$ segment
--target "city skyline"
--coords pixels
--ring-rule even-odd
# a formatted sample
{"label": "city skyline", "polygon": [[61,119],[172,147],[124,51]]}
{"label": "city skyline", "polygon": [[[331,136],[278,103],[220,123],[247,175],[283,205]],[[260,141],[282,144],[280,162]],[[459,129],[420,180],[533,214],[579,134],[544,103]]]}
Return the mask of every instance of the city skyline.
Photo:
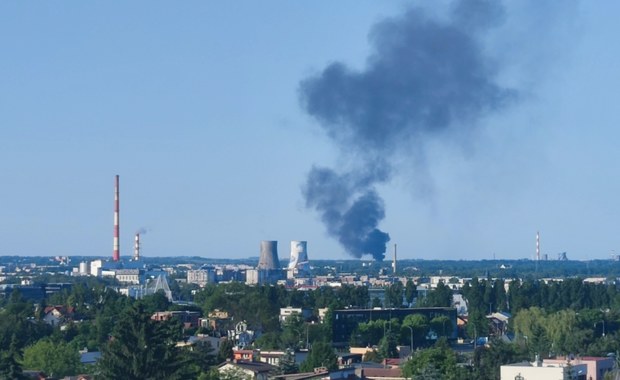
{"label": "city skyline", "polygon": [[[325,124],[329,117],[311,107],[309,91],[303,86],[338,64],[354,79],[371,71],[386,44],[381,31],[402,25],[452,27],[454,0],[430,3],[351,1],[300,4],[281,1],[235,3],[212,1],[170,5],[161,2],[36,4],[12,3],[0,4],[0,89],[0,165],[5,179],[0,194],[5,200],[0,228],[3,244],[0,255],[66,255],[113,256],[114,175],[120,175],[120,257],[131,258],[135,232],[142,231],[142,256],[190,256],[243,258],[258,256],[262,240],[278,240],[281,258],[288,256],[289,241],[307,241],[309,259],[352,258],[322,222],[322,212],[306,206],[304,195],[312,168],[338,169],[341,174],[385,159],[390,173],[370,186],[381,199],[385,214],[376,227],[390,235],[385,260],[389,260],[396,242],[400,259],[504,259],[535,258],[537,231],[540,235],[540,254],[553,259],[562,251],[574,260],[605,259],[620,246],[616,233],[620,184],[613,167],[620,157],[616,145],[620,115],[614,101],[620,78],[615,68],[620,49],[609,42],[618,30],[614,17],[615,3],[528,1],[505,5],[475,37],[487,67],[489,84],[510,95],[508,103],[476,113],[466,129],[432,135],[404,148],[397,135],[368,157],[362,140],[344,138]],[[464,20],[480,29],[485,1]]]}

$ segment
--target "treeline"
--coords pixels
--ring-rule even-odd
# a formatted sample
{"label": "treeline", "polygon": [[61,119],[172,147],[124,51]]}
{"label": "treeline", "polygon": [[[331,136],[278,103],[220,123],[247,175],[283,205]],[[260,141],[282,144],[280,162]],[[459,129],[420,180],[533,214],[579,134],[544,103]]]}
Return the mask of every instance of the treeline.
{"label": "treeline", "polygon": [[487,313],[495,311],[507,311],[513,314],[523,309],[534,307],[544,308],[549,311],[592,309],[616,309],[620,307],[620,293],[615,285],[587,283],[580,278],[569,278],[559,281],[546,281],[530,279],[522,281],[518,280],[505,281],[500,279],[492,280],[481,280],[474,278],[462,287],[462,294],[467,300],[470,313]]}
{"label": "treeline", "polygon": [[[476,277],[509,278],[530,278],[565,277],[620,277],[620,262],[605,260],[578,261],[574,260],[544,260],[538,261],[530,260],[420,260],[400,259],[397,266],[398,270],[396,276],[456,276],[469,278]],[[358,260],[312,260],[314,275],[340,273],[353,273],[375,275],[392,273],[391,261],[373,262]]]}

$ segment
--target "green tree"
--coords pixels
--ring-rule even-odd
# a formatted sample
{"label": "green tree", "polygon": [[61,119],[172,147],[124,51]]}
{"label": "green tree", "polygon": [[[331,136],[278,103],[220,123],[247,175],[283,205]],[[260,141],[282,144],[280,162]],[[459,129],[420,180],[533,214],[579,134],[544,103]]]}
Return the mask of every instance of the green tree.
{"label": "green tree", "polygon": [[386,307],[400,308],[403,304],[404,287],[401,281],[397,281],[391,285],[386,288],[385,293],[385,299]]}
{"label": "green tree", "polygon": [[20,352],[18,348],[18,340],[14,335],[10,346],[7,351],[0,351],[0,379],[22,380],[27,378],[23,373],[21,364],[20,363]]}
{"label": "green tree", "polygon": [[160,322],[151,320],[150,314],[145,312],[141,304],[129,308],[121,315],[113,333],[113,338],[102,348],[102,356],[99,363],[99,370],[103,379],[125,379],[129,380],[148,379],[180,379],[187,375],[187,359],[183,357],[182,352],[176,346],[175,332],[171,328],[176,324],[177,329],[181,328],[177,321]]}
{"label": "green tree", "polygon": [[390,328],[385,334],[381,340],[379,346],[378,352],[380,357],[384,358],[398,358],[398,349],[397,351],[398,340],[396,335]]}
{"label": "green tree", "polygon": [[217,359],[217,354],[211,344],[207,341],[197,341],[192,347],[191,351],[186,351],[185,353],[188,357],[187,361],[197,367],[197,370],[194,372],[207,373],[210,371],[212,367],[219,363]]}
{"label": "green tree", "polygon": [[520,310],[514,317],[513,326],[518,339],[526,342],[531,354],[538,354],[542,357],[546,357],[551,349],[551,341],[548,334],[548,325],[547,316],[544,310],[537,307],[530,307],[532,308]]}
{"label": "green tree", "polygon": [[166,311],[171,305],[171,303],[166,296],[163,290],[161,290],[153,294],[146,296],[137,302],[142,304],[144,311],[150,315],[158,311]]}
{"label": "green tree", "polygon": [[290,349],[286,349],[284,355],[280,359],[277,370],[278,374],[291,374],[299,372],[299,367],[295,361],[295,356],[294,351]]}
{"label": "green tree", "polygon": [[228,359],[232,359],[234,354],[233,353],[234,342],[230,339],[227,339],[222,342],[221,343],[219,348],[218,355],[217,357],[219,362],[223,362],[227,360]]}
{"label": "green tree", "polygon": [[78,352],[75,348],[63,341],[56,343],[48,339],[43,339],[28,347],[24,350],[23,361],[23,367],[29,369],[42,371],[48,375],[56,377],[60,377],[77,374],[81,369],[80,357]]}
{"label": "green tree", "polygon": [[457,365],[458,362],[456,353],[452,350],[445,339],[441,339],[432,347],[414,352],[412,358],[405,363],[403,367],[403,375],[408,378],[417,379],[457,380],[473,378],[468,370]]}
{"label": "green tree", "polygon": [[579,327],[578,324],[577,313],[572,310],[568,309],[566,310],[562,310],[547,316],[545,322],[545,330],[550,341],[553,352],[557,354],[569,354],[575,352],[581,352],[584,345],[577,341]]}
{"label": "green tree", "polygon": [[420,306],[431,307],[450,307],[452,304],[452,290],[441,281],[440,281],[435,289],[431,290],[423,300]]}
{"label": "green tree", "polygon": [[429,331],[430,326],[428,320],[424,315],[420,314],[412,314],[405,317],[402,324],[403,328],[406,328],[408,332],[410,332],[409,327],[413,328],[414,342],[414,346],[420,346],[426,344],[426,337]]}
{"label": "green tree", "polygon": [[334,370],[338,368],[337,357],[334,351],[329,343],[323,342],[316,342],[312,347],[306,360],[301,364],[300,369],[303,372],[310,372],[314,370],[314,368],[321,367],[326,367],[331,370]]}
{"label": "green tree", "polygon": [[467,334],[470,338],[475,340],[479,337],[484,337],[488,335],[488,330],[489,328],[488,321],[485,316],[485,315],[474,309],[475,310],[470,311],[468,320],[466,328]]}
{"label": "green tree", "polygon": [[433,331],[440,337],[447,337],[451,335],[453,326],[449,317],[444,315],[440,315],[433,318],[430,322],[430,326]]}
{"label": "green tree", "polygon": [[383,306],[381,301],[378,297],[374,297],[372,298],[371,307],[374,308],[379,308]]}
{"label": "green tree", "polygon": [[362,360],[365,362],[374,362],[378,363],[382,361],[382,359],[376,350],[372,349],[373,350],[368,350],[364,355]]}
{"label": "green tree", "polygon": [[219,371],[219,380],[252,380],[252,376],[251,376],[244,372],[241,368],[237,367],[230,367],[223,370]]}
{"label": "green tree", "polygon": [[363,347],[372,346],[378,344],[383,336],[386,329],[386,325],[387,321],[379,319],[372,321],[359,323],[354,331],[353,331],[351,339],[351,345],[356,346],[365,346]]}
{"label": "green tree", "polygon": [[474,353],[474,375],[472,378],[483,380],[494,380],[500,378],[500,369],[501,365],[518,362],[529,359],[529,355],[526,348],[521,345],[512,343],[506,343],[498,339],[493,341],[487,346],[478,347]]}
{"label": "green tree", "polygon": [[22,297],[19,289],[15,289],[10,293],[10,297],[5,306],[0,312],[0,347],[6,348],[10,346],[14,339],[18,350],[22,350],[26,346],[32,344],[42,338],[51,334],[53,329],[50,326],[39,320],[31,319],[34,315],[34,309],[33,304],[25,301]]}
{"label": "green tree", "polygon": [[306,326],[303,318],[299,313],[294,313],[287,317],[283,324],[283,327],[280,339],[283,346],[282,348],[291,348],[295,349],[300,348],[305,345],[306,331]]}
{"label": "green tree", "polygon": [[417,289],[415,284],[412,279],[408,279],[405,286],[405,299],[409,307],[410,306],[411,306],[415,297],[417,293]]}
{"label": "green tree", "polygon": [[258,338],[253,343],[255,347],[265,350],[274,350],[278,349],[282,347],[281,336],[283,334],[276,332],[270,332],[263,334]]}

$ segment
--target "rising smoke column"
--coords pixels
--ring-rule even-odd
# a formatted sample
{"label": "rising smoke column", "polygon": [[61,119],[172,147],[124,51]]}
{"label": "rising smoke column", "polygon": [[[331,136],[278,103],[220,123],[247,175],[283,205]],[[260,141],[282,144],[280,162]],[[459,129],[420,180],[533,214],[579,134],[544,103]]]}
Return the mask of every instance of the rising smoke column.
{"label": "rising smoke column", "polygon": [[[386,248],[386,244],[390,239],[388,234],[379,230],[377,226],[385,216],[383,202],[374,189],[368,183],[369,178],[355,178],[353,173],[345,174],[339,174],[328,168],[322,168],[314,167],[309,174],[304,190],[307,206],[315,208],[321,212],[323,221],[326,225],[330,235],[337,237],[339,241],[352,256],[359,258],[364,254],[370,254],[378,261],[383,260]],[[372,183],[384,178],[386,174],[373,173]]]}
{"label": "rising smoke column", "polygon": [[466,0],[453,2],[450,15],[444,20],[429,18],[422,9],[411,9],[402,16],[382,21],[373,27],[369,36],[372,51],[363,70],[355,70],[335,61],[317,74],[302,81],[299,88],[301,104],[305,111],[317,120],[330,138],[341,147],[343,152],[354,154],[362,162],[358,167],[342,173],[326,168],[313,167],[302,190],[307,207],[317,209],[330,235],[336,237],[349,253],[355,257],[371,253],[376,260],[383,260],[389,235],[376,228],[385,216],[384,204],[374,186],[389,180],[391,171],[390,158],[396,154],[421,150],[426,140],[434,136],[447,135],[451,138],[469,138],[477,121],[488,113],[500,110],[515,98],[515,91],[500,86],[495,80],[498,69],[484,53],[484,47],[480,39],[483,34],[501,22],[504,14],[499,0]]}

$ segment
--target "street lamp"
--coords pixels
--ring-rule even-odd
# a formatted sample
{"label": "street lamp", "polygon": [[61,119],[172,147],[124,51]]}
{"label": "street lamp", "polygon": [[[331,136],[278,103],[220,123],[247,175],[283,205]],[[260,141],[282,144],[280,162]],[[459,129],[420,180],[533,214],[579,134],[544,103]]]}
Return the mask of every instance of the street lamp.
{"label": "street lamp", "polygon": [[404,326],[410,329],[411,336],[410,343],[410,354],[412,357],[413,353],[413,330],[412,326],[406,325]]}

